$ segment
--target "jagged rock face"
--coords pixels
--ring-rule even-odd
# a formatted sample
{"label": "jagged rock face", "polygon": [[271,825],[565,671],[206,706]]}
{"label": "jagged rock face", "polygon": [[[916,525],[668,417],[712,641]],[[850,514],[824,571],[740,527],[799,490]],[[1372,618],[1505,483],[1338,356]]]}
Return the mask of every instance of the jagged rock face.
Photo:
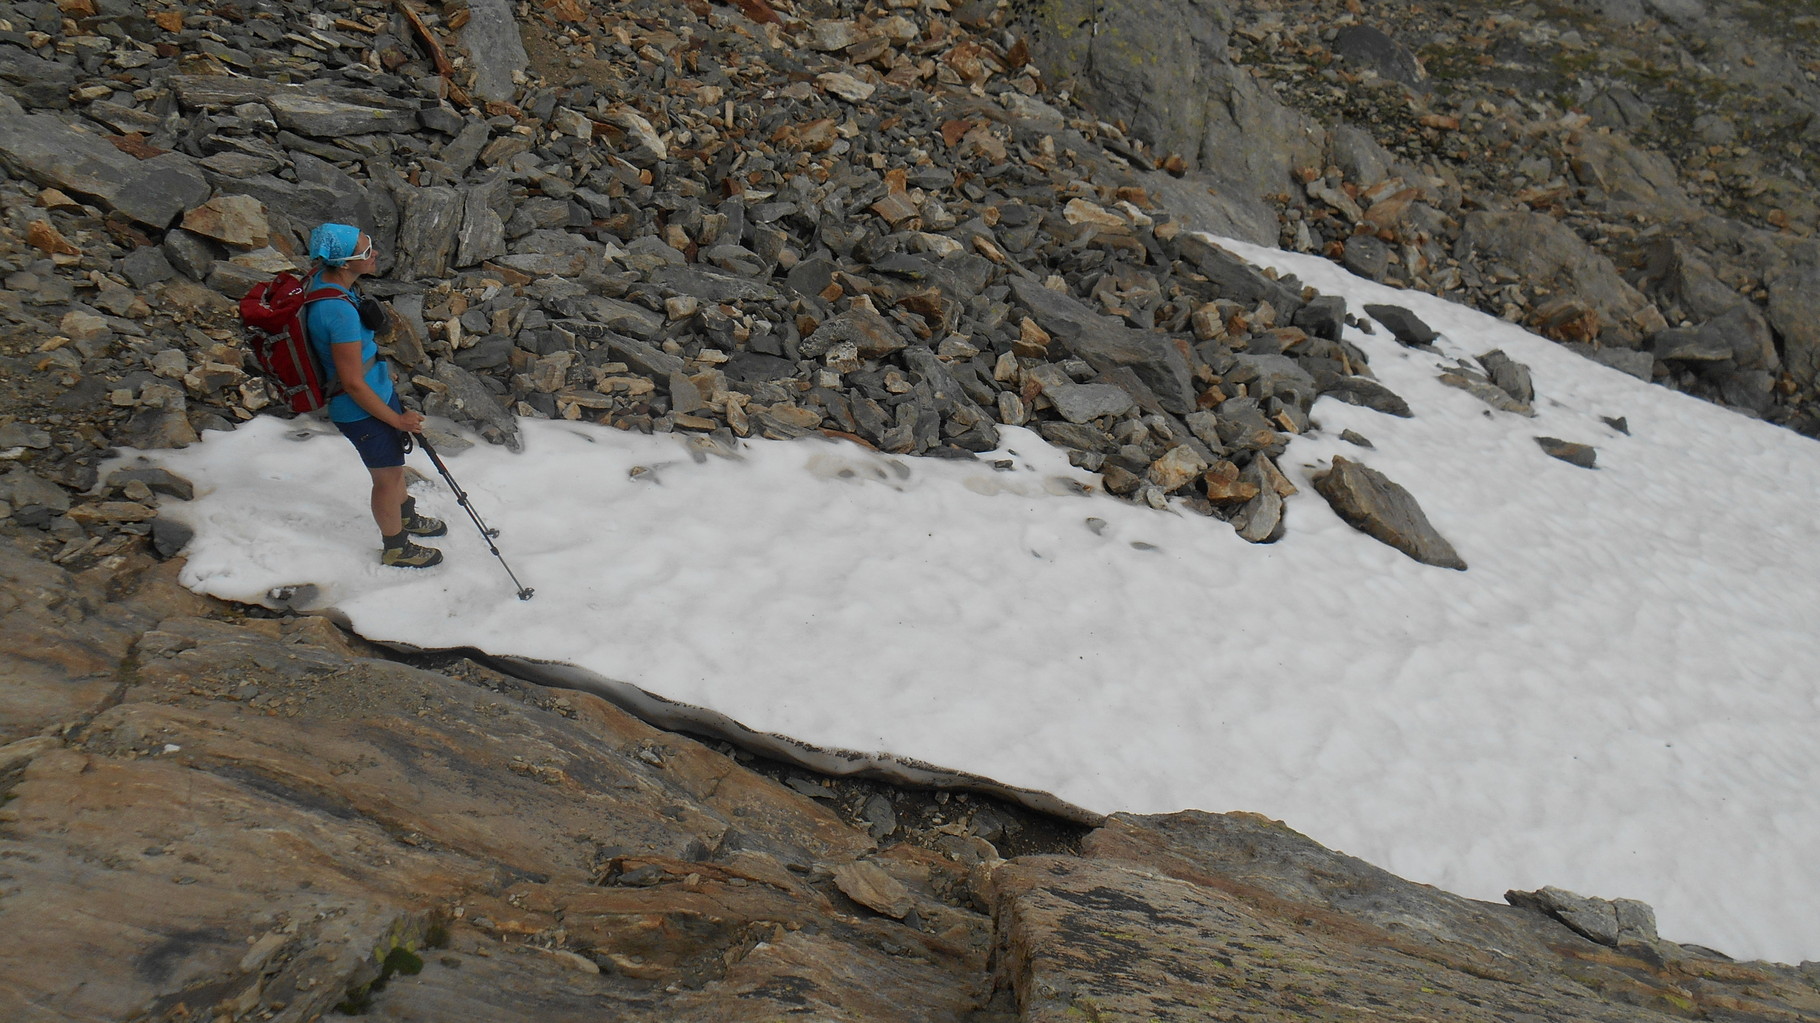
{"label": "jagged rock face", "polygon": [[385,658],[320,617],[254,617],[178,589],[173,568],[134,552],[73,572],[13,539],[0,541],[0,794],[6,928],[0,928],[0,1019],[311,1020],[354,1011],[376,1020],[718,1021],[796,1015],[938,1023],[1216,1016],[1341,1022],[1368,1004],[1469,1021],[1530,1017],[1659,1022],[1701,1012],[1752,1022],[1820,1014],[1813,970],[1735,962],[1658,939],[1648,907],[1543,888],[1492,906],[1409,883],[1252,814],[1116,815],[1091,832],[973,797],[754,770],[750,757],[646,726],[592,695],[530,685],[453,656],[438,671]]}

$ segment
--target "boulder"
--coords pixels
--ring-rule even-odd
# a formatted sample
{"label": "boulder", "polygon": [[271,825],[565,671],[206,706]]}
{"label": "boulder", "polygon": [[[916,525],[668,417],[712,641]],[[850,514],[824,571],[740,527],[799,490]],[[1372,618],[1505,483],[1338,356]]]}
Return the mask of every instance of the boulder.
{"label": "boulder", "polygon": [[1385,304],[1368,304],[1363,306],[1365,312],[1388,329],[1399,343],[1409,346],[1427,345],[1440,335],[1412,311],[1400,306]]}
{"label": "boulder", "polygon": [[1105,375],[1122,369],[1130,372],[1149,394],[1132,394],[1142,405],[1147,395],[1169,413],[1180,415],[1195,411],[1197,394],[1188,360],[1179,347],[1160,335],[1131,328],[1095,310],[1070,295],[1047,288],[1035,281],[1012,277],[1010,282],[1014,296],[1029,310],[1035,321],[1072,355],[1085,361]]}
{"label": "boulder", "polygon": [[1340,456],[1335,456],[1331,468],[1313,477],[1314,488],[1324,497],[1339,517],[1355,528],[1425,564],[1463,571],[1468,567],[1451,545],[1431,524],[1413,497],[1403,488],[1375,470]]}

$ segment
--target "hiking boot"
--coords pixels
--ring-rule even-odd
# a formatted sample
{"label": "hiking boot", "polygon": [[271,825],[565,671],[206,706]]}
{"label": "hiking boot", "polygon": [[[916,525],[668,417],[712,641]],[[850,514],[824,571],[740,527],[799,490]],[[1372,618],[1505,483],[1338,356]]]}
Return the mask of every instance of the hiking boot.
{"label": "hiking boot", "polygon": [[[405,534],[401,533],[398,537],[388,539],[380,559],[382,564],[391,567],[425,568],[438,564],[444,559],[440,550],[411,542]],[[390,542],[395,539],[396,543]]]}
{"label": "hiking boot", "polygon": [[447,528],[443,520],[418,513],[415,508],[415,498],[407,498],[401,509],[403,532],[412,536],[425,537],[438,537],[446,534]]}

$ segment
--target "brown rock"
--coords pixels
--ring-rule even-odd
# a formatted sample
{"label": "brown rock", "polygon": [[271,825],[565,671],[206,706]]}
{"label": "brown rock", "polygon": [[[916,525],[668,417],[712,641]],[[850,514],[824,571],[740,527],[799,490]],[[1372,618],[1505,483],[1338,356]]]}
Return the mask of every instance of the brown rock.
{"label": "brown rock", "polygon": [[263,205],[258,200],[242,195],[221,195],[183,214],[181,226],[185,229],[242,249],[256,249],[266,246],[270,240],[270,230]]}

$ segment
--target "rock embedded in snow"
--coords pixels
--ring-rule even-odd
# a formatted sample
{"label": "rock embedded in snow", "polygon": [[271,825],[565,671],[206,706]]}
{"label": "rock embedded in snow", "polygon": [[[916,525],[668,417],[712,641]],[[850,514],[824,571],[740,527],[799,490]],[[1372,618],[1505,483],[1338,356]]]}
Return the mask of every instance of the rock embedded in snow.
{"label": "rock embedded in snow", "polygon": [[1463,571],[1468,567],[1445,538],[1431,525],[1415,500],[1406,490],[1374,469],[1335,455],[1331,468],[1313,477],[1314,486],[1339,516],[1355,528],[1423,563]]}
{"label": "rock embedded in snow", "polygon": [[1561,440],[1553,437],[1539,436],[1535,439],[1544,452],[1555,458],[1586,469],[1595,468],[1596,456],[1596,449],[1589,445]]}
{"label": "rock embedded in snow", "polygon": [[1440,335],[1414,313],[1405,307],[1386,304],[1368,304],[1363,306],[1365,312],[1391,331],[1393,336],[1401,343],[1408,346],[1427,346]]}

